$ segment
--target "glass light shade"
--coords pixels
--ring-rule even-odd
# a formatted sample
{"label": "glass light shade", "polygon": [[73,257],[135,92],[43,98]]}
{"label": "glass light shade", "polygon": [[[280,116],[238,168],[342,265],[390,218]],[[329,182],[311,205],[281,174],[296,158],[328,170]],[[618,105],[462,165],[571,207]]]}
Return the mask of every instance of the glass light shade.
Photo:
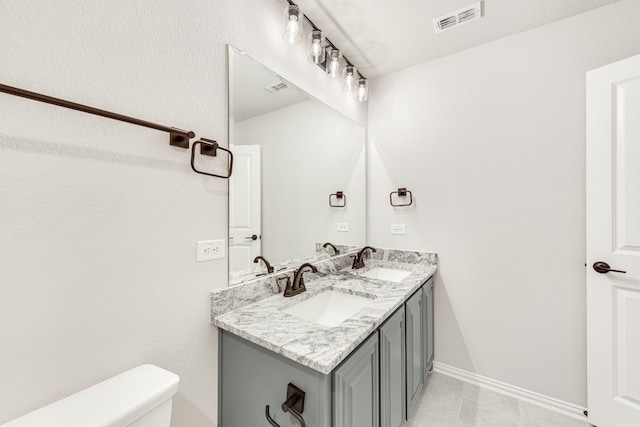
{"label": "glass light shade", "polygon": [[341,52],[337,49],[332,49],[328,54],[326,66],[326,71],[329,77],[334,78],[338,76],[340,69],[340,62],[342,57]]}
{"label": "glass light shade", "polygon": [[316,64],[322,64],[325,60],[325,50],[324,46],[325,40],[323,33],[319,30],[314,30],[309,34],[308,41],[308,59],[312,62]]}
{"label": "glass light shade", "polygon": [[288,5],[285,10],[284,15],[284,31],[282,36],[285,41],[290,44],[298,44],[302,39],[302,26],[304,18],[302,10],[296,5]]}
{"label": "glass light shade", "polygon": [[356,85],[357,77],[357,70],[355,66],[351,65],[347,65],[343,70],[342,74],[343,76],[343,90],[349,92],[353,91]]}
{"label": "glass light shade", "polygon": [[364,102],[368,100],[368,82],[365,78],[360,78],[358,81],[355,91],[355,95],[356,99],[360,102]]}

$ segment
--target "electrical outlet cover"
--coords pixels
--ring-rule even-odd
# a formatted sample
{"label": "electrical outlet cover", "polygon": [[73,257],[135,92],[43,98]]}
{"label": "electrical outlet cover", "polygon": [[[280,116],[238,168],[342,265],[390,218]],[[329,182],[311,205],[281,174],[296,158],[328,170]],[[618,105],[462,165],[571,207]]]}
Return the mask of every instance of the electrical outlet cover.
{"label": "electrical outlet cover", "polygon": [[391,234],[400,235],[405,235],[406,233],[406,225],[404,224],[391,224]]}
{"label": "electrical outlet cover", "polygon": [[337,224],[337,231],[340,232],[348,232],[349,230],[349,225],[348,223],[340,222],[338,223]]}
{"label": "electrical outlet cover", "polygon": [[207,261],[216,259],[220,259],[225,257],[225,239],[221,239],[217,240],[197,241],[197,262]]}

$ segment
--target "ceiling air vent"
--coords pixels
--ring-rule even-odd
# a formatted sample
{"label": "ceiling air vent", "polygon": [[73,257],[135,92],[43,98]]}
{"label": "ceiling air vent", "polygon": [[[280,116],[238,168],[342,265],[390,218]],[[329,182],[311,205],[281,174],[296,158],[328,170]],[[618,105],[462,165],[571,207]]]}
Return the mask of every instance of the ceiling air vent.
{"label": "ceiling air vent", "polygon": [[482,0],[473,4],[435,19],[433,20],[436,33],[440,33],[470,22],[480,19],[482,16]]}
{"label": "ceiling air vent", "polygon": [[265,90],[271,93],[276,94],[285,90],[289,88],[289,85],[286,83],[281,81],[265,87],[264,88]]}

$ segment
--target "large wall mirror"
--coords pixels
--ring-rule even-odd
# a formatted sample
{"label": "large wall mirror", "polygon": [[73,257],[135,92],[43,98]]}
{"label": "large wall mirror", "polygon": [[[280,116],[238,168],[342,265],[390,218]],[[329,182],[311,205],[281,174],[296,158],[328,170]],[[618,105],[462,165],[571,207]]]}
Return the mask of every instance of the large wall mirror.
{"label": "large wall mirror", "polygon": [[[231,285],[252,279],[266,272],[265,264],[252,262],[258,256],[263,256],[277,271],[301,261],[328,257],[333,252],[318,245],[326,242],[347,246],[362,246],[365,242],[365,129],[306,93],[236,48],[229,46],[229,129],[230,145],[234,155],[234,171],[229,183],[229,268]],[[309,72],[320,72],[310,65]],[[334,196],[338,192],[345,194],[342,198]]]}

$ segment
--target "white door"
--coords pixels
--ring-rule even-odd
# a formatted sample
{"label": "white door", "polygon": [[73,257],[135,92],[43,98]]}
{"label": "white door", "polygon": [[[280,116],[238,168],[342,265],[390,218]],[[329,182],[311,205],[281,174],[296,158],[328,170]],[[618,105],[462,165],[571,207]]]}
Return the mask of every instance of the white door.
{"label": "white door", "polygon": [[260,145],[231,145],[234,156],[234,164],[233,173],[229,181],[229,271],[241,271],[251,268],[253,259],[261,253],[261,208]]}
{"label": "white door", "polygon": [[[588,401],[589,421],[599,427],[640,427],[640,55],[587,73],[587,345],[588,367]],[[618,272],[596,272],[593,265],[602,261]]]}

